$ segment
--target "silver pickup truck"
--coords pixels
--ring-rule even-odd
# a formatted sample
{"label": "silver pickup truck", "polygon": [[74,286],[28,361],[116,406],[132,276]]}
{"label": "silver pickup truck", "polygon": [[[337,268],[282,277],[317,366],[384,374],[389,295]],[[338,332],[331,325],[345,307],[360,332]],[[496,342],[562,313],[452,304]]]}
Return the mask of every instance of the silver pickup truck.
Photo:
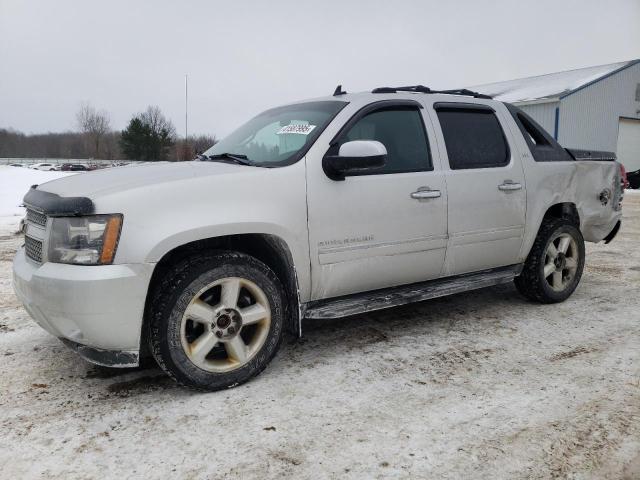
{"label": "silver pickup truck", "polygon": [[180,384],[210,391],[241,384],[262,371],[275,354],[286,331],[300,335],[303,319],[342,317],[512,281],[525,297],[543,303],[563,302],[577,288],[585,261],[585,242],[611,241],[620,227],[622,190],[620,166],[611,154],[564,149],[526,114],[514,107],[467,90],[439,91],[416,85],[347,95],[339,87],[333,95],[265,110],[198,157],[197,161],[123,167],[71,176],[33,187],[26,195],[25,246],[18,251],[13,265],[15,291],[36,322],[92,363],[129,368],[149,353]]}

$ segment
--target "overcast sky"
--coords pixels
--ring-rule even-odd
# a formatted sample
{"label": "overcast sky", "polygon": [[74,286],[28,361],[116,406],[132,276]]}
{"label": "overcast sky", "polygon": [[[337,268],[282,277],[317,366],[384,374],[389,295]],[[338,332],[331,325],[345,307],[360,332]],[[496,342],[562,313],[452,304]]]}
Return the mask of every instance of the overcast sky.
{"label": "overcast sky", "polygon": [[26,132],[64,131],[75,128],[75,113],[83,100],[110,113],[113,128],[124,129],[132,114],[157,104],[174,123],[179,134],[184,135],[184,75],[189,74],[189,132],[224,135],[255,114],[271,106],[332,93],[339,82],[349,91],[418,83],[437,88],[451,88],[640,58],[640,0],[417,1],[329,1],[325,0],[269,1],[0,0],[0,128],[9,127]]}

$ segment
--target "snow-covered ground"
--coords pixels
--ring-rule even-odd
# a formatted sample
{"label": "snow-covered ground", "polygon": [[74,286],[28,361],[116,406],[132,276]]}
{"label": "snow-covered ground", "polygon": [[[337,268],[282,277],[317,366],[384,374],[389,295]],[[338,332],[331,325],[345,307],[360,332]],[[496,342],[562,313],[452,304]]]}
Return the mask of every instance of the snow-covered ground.
{"label": "snow-covered ground", "polygon": [[36,184],[38,185],[57,178],[76,173],[68,172],[44,171],[33,170],[26,168],[13,167],[0,165],[0,232],[10,230],[17,227],[21,218],[24,217],[25,212],[23,207],[20,207],[23,198],[32,185]]}
{"label": "snow-covered ground", "polygon": [[[588,245],[587,265],[581,286],[567,302],[557,305],[540,305],[524,301],[510,284],[337,321],[307,322],[303,340],[288,340],[271,365],[258,378],[236,389],[208,394],[194,393],[177,387],[155,367],[112,371],[87,364],[33,323],[11,291],[11,259],[22,238],[7,232],[0,234],[0,478],[134,478],[343,479],[403,478],[544,479],[639,479],[640,466],[640,194],[625,197],[623,230],[611,245]],[[11,202],[18,203],[25,186]]]}

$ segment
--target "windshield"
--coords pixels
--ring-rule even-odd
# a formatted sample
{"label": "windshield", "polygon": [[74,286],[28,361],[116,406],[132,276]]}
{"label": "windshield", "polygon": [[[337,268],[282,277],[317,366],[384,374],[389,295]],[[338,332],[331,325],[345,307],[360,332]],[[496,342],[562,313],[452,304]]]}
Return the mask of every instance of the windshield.
{"label": "windshield", "polygon": [[317,101],[285,106],[268,110],[255,117],[209,149],[203,153],[207,157],[226,154],[238,156],[244,156],[253,164],[259,166],[281,166],[293,163],[302,157],[332,119],[348,103],[340,101]]}

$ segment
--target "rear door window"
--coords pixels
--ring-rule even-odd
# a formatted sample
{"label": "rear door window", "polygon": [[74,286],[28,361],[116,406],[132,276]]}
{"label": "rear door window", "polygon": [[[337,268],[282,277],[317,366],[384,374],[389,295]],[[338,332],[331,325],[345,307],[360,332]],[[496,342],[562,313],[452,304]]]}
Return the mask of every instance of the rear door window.
{"label": "rear door window", "polygon": [[508,145],[502,128],[492,108],[479,108],[471,105],[466,109],[463,104],[435,105],[444,138],[450,166],[451,169],[469,169],[502,167],[508,165],[510,158]]}

